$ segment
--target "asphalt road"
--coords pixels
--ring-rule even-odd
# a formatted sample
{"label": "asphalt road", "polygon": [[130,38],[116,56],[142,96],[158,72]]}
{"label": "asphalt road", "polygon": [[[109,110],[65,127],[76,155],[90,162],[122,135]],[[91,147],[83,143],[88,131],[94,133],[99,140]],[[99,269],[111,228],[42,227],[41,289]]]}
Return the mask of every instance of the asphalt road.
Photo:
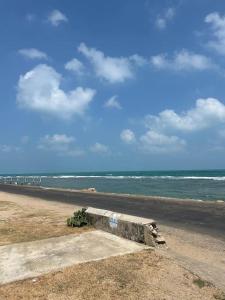
{"label": "asphalt road", "polygon": [[93,193],[75,192],[52,189],[44,189],[36,187],[30,187],[11,185],[4,185],[0,184],[0,191],[36,197],[51,201],[55,201],[74,204],[85,207],[90,206],[143,217],[155,219],[159,225],[161,224],[190,230],[211,235],[211,236],[225,240],[225,203],[207,202],[202,202],[172,199],[162,199],[151,197],[144,197],[120,195],[103,194]]}

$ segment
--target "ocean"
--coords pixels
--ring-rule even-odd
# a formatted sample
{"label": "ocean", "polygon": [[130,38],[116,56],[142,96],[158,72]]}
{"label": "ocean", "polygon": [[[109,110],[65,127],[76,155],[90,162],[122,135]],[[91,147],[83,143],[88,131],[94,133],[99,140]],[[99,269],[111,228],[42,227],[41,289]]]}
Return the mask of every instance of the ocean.
{"label": "ocean", "polygon": [[187,171],[149,171],[109,172],[87,172],[36,174],[26,174],[20,175],[16,174],[4,175],[0,175],[0,182],[7,182],[19,184],[40,185],[44,187],[50,187],[70,189],[85,189],[93,187],[100,192],[118,193],[142,195],[146,195],[170,197],[181,198],[185,199],[189,198],[193,199],[210,200],[225,200],[225,170],[189,170]]}

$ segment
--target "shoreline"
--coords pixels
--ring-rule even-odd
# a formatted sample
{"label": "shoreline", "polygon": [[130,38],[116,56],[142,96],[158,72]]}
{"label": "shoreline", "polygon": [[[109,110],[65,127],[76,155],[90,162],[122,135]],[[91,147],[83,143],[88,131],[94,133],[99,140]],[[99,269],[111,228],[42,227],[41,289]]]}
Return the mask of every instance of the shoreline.
{"label": "shoreline", "polygon": [[166,197],[166,196],[151,195],[137,194],[122,193],[104,192],[98,191],[92,192],[94,191],[88,191],[88,189],[76,189],[66,188],[50,187],[42,186],[28,185],[22,184],[24,185],[8,184],[1,184],[0,182],[0,189],[2,185],[3,186],[7,186],[10,187],[12,186],[28,188],[44,190],[49,190],[63,192],[78,193],[87,194],[87,195],[91,194],[107,196],[124,197],[135,198],[135,199],[139,198],[142,200],[148,200],[152,201],[157,200],[170,201],[182,203],[189,202],[187,203],[192,203],[199,202],[197,203],[216,204],[225,204],[225,200],[217,199],[218,200],[211,199],[213,200],[206,200],[195,198]]}
{"label": "shoreline", "polygon": [[[133,194],[123,193],[103,192],[97,191],[93,192],[89,191],[86,189],[76,189],[62,188],[48,187],[40,186],[36,188],[38,188],[46,190],[63,191],[65,191],[77,193],[92,194],[110,196],[122,197],[139,198],[145,200],[158,200],[180,202],[198,202],[210,204],[211,203],[213,204],[218,203],[225,204],[225,200],[217,199],[219,200],[207,200],[191,198],[184,198],[170,197],[153,195]],[[22,185],[25,187],[31,187],[28,185]]]}

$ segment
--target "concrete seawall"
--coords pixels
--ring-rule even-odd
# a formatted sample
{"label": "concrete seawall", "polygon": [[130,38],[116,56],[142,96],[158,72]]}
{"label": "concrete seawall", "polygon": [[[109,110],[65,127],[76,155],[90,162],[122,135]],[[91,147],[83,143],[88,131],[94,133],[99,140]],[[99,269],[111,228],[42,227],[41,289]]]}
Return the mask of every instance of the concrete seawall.
{"label": "concrete seawall", "polygon": [[95,227],[95,228],[103,230],[124,238],[141,243],[154,247],[158,244],[164,244],[165,242],[164,238],[160,235],[159,230],[157,226],[155,221],[151,219],[143,218],[124,214],[116,213],[111,211],[89,207],[86,211],[87,216],[89,223]]}

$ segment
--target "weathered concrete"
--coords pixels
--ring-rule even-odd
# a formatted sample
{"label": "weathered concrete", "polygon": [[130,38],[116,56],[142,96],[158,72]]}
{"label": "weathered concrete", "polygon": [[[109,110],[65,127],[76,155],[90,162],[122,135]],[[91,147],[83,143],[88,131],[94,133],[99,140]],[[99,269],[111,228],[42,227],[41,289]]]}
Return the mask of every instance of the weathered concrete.
{"label": "weathered concrete", "polygon": [[164,239],[159,235],[158,229],[154,220],[124,214],[116,213],[111,211],[89,207],[86,211],[87,216],[89,223],[95,227],[95,228],[103,230],[124,238],[141,243],[144,243],[150,246],[155,246],[156,244],[163,243]]}
{"label": "weathered concrete", "polygon": [[115,256],[140,251],[148,247],[129,241],[105,232],[96,230],[91,232],[85,233],[78,235],[69,235],[55,238],[51,238],[32,242],[28,242],[8,245],[0,247],[0,284],[37,276],[43,274],[71,265],[90,261],[103,259],[111,256]]}

